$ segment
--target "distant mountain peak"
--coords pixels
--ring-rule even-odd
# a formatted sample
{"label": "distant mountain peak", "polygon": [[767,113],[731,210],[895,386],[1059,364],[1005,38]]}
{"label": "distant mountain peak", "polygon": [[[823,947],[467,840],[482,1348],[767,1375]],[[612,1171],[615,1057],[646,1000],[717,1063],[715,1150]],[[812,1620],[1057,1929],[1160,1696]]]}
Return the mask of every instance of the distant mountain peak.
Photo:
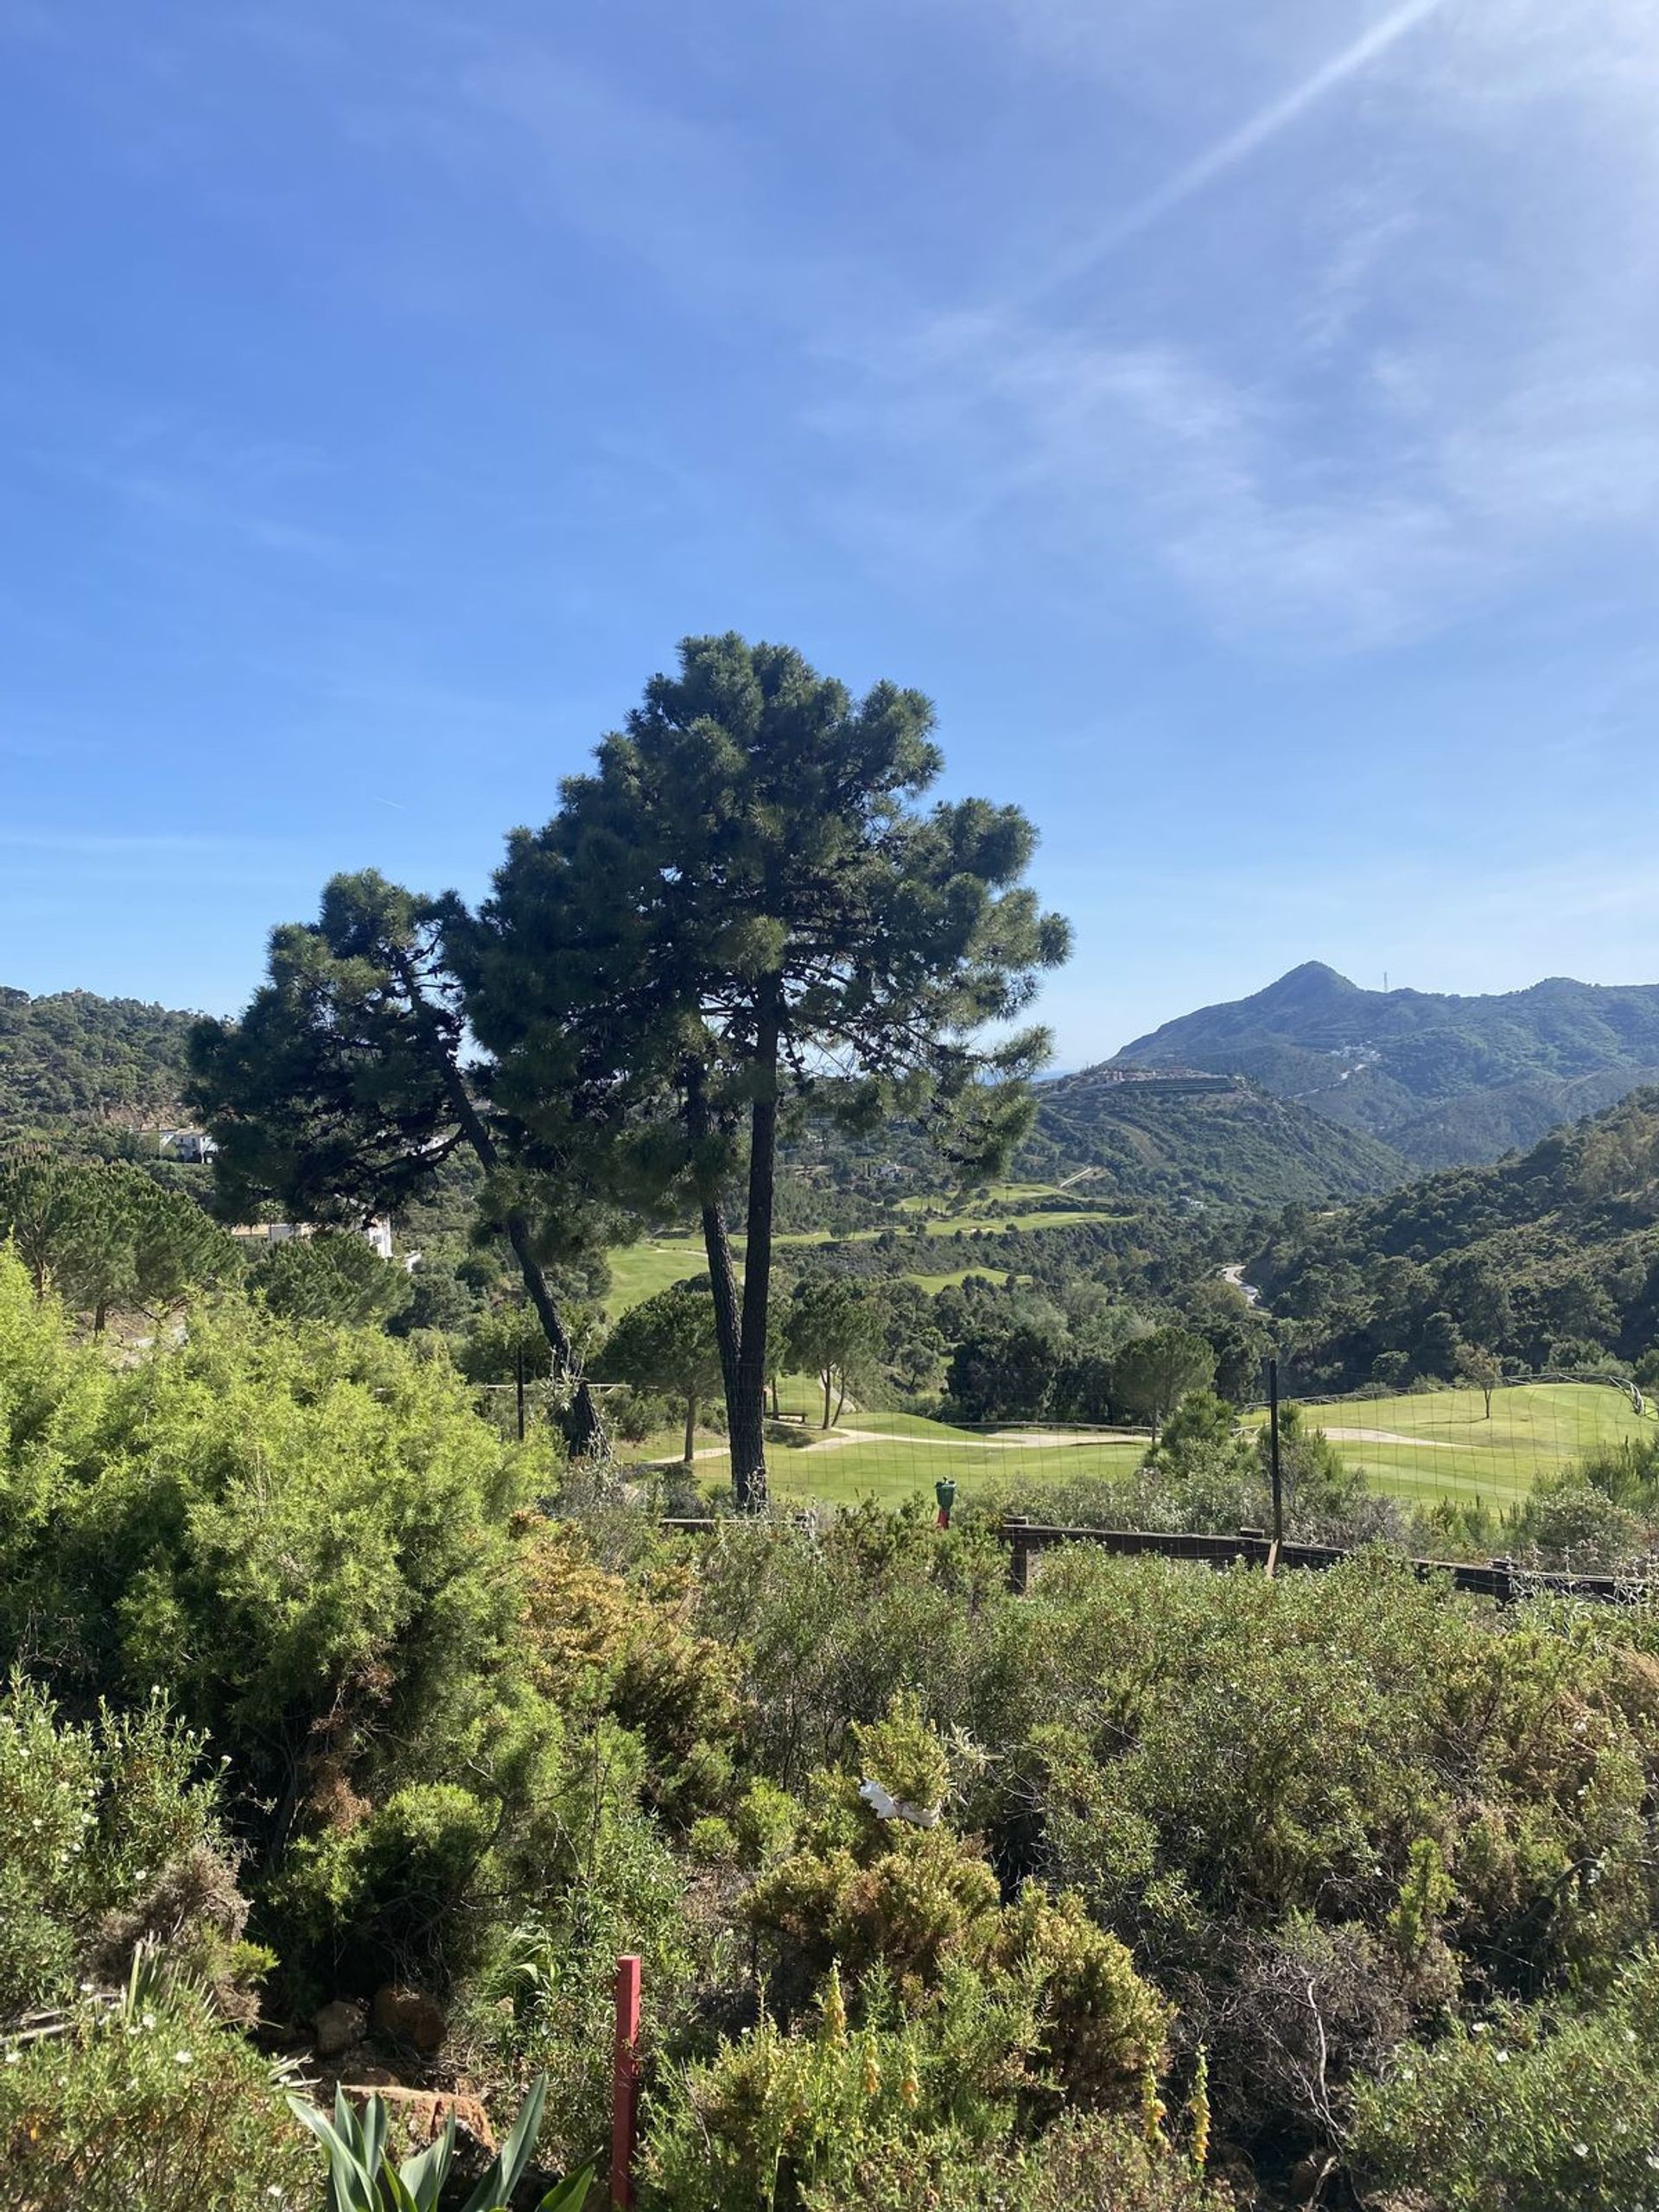
{"label": "distant mountain peak", "polygon": [[1313,995],[1359,995],[1359,986],[1325,963],[1312,959],[1295,967],[1253,995],[1256,1004],[1290,1000],[1304,1000]]}
{"label": "distant mountain peak", "polygon": [[1659,985],[1591,986],[1557,976],[1516,992],[1464,996],[1407,989],[1382,992],[1360,988],[1325,963],[1309,960],[1253,995],[1181,1016],[1122,1048],[1118,1064],[1148,1068],[1184,1067],[1245,1077],[1273,1093],[1380,1138],[1424,1167],[1487,1159],[1532,1144],[1552,1125],[1605,1107],[1659,1072]]}

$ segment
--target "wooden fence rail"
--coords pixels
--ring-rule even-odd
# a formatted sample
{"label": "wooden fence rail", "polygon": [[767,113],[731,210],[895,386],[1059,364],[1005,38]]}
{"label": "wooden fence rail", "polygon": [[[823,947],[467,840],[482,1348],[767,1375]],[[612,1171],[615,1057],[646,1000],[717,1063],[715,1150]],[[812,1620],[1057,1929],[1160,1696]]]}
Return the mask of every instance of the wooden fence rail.
{"label": "wooden fence rail", "polygon": [[[1150,1555],[1201,1563],[1222,1571],[1241,1563],[1272,1572],[1285,1568],[1321,1572],[1338,1565],[1352,1554],[1344,1548],[1285,1542],[1276,1547],[1263,1531],[1246,1529],[1233,1535],[1067,1527],[1006,1516],[995,1528],[995,1535],[1009,1548],[1008,1586],[1020,1594],[1029,1589],[1033,1558],[1059,1544],[1089,1543],[1121,1556]],[[1458,1590],[1508,1605],[1527,1597],[1553,1594],[1604,1603],[1630,1605],[1643,1602],[1655,1586],[1640,1580],[1609,1576],[1542,1573],[1524,1567],[1508,1559],[1496,1559],[1486,1564],[1414,1558],[1408,1563],[1421,1579],[1447,1576]],[[711,1534],[721,1522],[712,1517],[670,1517],[660,1523],[666,1532]]]}

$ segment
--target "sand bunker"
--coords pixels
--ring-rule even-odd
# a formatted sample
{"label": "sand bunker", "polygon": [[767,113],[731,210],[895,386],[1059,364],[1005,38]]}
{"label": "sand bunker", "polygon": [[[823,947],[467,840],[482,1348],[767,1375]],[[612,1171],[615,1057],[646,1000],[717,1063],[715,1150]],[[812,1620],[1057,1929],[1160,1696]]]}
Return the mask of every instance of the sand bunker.
{"label": "sand bunker", "polygon": [[1324,1427],[1324,1433],[1330,1440],[1343,1442],[1363,1442],[1404,1446],[1414,1448],[1464,1449],[1474,1447],[1442,1440],[1408,1435],[1378,1428],[1340,1427]]}

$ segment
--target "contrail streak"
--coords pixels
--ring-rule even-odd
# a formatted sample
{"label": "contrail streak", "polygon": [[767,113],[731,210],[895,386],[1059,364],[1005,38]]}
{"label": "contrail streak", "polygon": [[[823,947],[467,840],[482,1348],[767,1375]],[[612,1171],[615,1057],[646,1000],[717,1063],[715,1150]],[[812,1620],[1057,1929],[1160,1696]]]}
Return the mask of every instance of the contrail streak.
{"label": "contrail streak", "polygon": [[1123,243],[1142,232],[1250,156],[1440,9],[1445,0],[1407,0],[1295,86],[1257,112],[1087,241],[1047,266],[1027,297],[1034,297],[1065,284]]}

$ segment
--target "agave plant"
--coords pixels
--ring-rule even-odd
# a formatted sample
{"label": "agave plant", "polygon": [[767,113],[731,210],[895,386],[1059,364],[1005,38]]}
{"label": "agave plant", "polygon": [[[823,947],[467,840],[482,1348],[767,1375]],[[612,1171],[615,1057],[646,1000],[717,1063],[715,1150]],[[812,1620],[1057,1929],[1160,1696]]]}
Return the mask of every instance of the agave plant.
{"label": "agave plant", "polygon": [[[455,2121],[452,2112],[442,2135],[423,2151],[395,2165],[388,2152],[390,2119],[385,2101],[377,2095],[369,2099],[360,2116],[338,2088],[332,2119],[304,2099],[289,2097],[290,2108],[321,2144],[327,2163],[327,2212],[435,2212],[454,2156]],[[514,2126],[487,2173],[466,2200],[460,2212],[505,2212],[530,2161],[542,2120],[547,2082],[543,2075],[533,2083]],[[592,2181],[591,2165],[561,2183],[542,2198],[537,2212],[581,2212]]]}

